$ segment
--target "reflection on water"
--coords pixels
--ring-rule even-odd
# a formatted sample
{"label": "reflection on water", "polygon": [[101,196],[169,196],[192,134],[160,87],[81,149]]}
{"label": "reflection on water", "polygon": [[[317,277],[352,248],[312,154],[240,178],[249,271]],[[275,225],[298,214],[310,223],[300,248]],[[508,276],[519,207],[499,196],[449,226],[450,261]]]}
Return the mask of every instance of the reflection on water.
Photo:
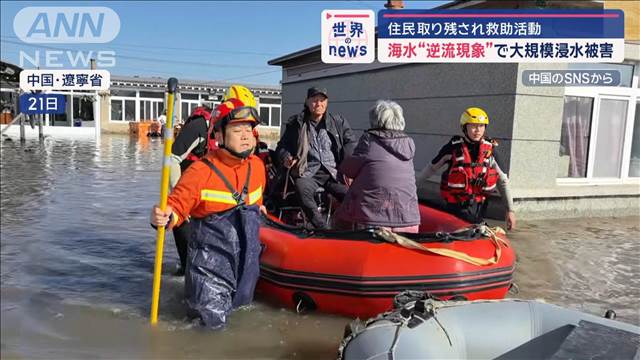
{"label": "reflection on water", "polygon": [[518,256],[518,262],[515,280],[521,290],[519,296],[525,298],[543,298],[549,302],[571,307],[593,314],[603,315],[607,309],[615,310],[620,320],[640,325],[640,262],[637,258],[640,254],[640,244],[638,240],[640,232],[640,219],[636,216],[615,218],[567,219],[530,222],[522,222],[518,231],[511,234],[510,238]]}
{"label": "reflection on water", "polygon": [[[161,323],[155,330],[148,326],[155,234],[148,224],[148,209],[158,199],[162,144],[159,139],[137,139],[124,136],[103,136],[99,143],[48,139],[42,144],[32,140],[25,143],[3,141],[0,146],[2,329],[2,357],[51,358],[204,358],[256,358],[333,358],[347,319],[317,314],[300,316],[257,301],[253,306],[233,314],[229,328],[221,332],[209,332],[187,323],[182,298],[183,281],[167,276],[163,279],[160,311]],[[608,309],[616,310],[620,319],[639,324],[640,272],[638,235],[640,226],[638,218],[603,219],[520,222],[521,229],[511,236],[519,258],[516,280],[521,288],[520,298],[536,298],[598,314]],[[171,272],[177,259],[172,241],[169,237],[165,243],[165,273]]]}

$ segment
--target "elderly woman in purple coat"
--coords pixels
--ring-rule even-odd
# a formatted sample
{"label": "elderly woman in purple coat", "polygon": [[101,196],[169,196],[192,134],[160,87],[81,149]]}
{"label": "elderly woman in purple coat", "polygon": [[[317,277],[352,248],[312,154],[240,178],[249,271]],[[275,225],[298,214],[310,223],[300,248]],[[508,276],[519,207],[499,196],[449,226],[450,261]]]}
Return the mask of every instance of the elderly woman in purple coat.
{"label": "elderly woman in purple coat", "polygon": [[413,162],[415,151],[415,145],[412,139],[404,133],[405,123],[402,107],[393,101],[379,100],[369,111],[370,128],[361,137],[352,155],[345,158],[340,165],[340,170],[345,176],[354,179],[342,204],[334,213],[338,224],[349,224],[350,228],[359,229],[381,227],[397,232],[417,233],[420,220]]}

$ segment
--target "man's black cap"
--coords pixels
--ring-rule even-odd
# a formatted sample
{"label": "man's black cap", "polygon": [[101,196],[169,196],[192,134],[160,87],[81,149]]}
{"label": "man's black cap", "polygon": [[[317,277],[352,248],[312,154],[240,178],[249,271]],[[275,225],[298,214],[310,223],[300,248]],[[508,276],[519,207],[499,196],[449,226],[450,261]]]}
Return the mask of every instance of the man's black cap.
{"label": "man's black cap", "polygon": [[307,99],[319,94],[321,94],[328,98],[328,93],[326,88],[312,87],[308,89],[307,94]]}

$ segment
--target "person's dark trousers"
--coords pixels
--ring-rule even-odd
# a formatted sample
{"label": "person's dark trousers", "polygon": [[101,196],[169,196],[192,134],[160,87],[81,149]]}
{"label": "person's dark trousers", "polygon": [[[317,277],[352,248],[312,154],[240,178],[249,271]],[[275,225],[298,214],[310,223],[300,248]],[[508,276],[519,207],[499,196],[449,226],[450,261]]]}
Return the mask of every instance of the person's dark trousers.
{"label": "person's dark trousers", "polygon": [[246,206],[242,205],[218,214],[213,214],[201,219],[193,219],[192,229],[193,237],[189,243],[185,281],[185,301],[188,309],[187,314],[191,317],[199,317],[204,325],[211,328],[219,328],[225,325],[231,310],[251,303],[260,270],[259,259],[261,248],[259,237],[260,213],[258,205]]}
{"label": "person's dark trousers", "polygon": [[174,228],[173,232],[176,248],[179,256],[181,268],[179,271],[183,273],[186,268],[186,263],[188,244],[192,231],[192,227],[190,221],[186,221],[179,226]]}
{"label": "person's dark trousers", "polygon": [[295,184],[302,208],[306,215],[310,220],[313,226],[317,228],[327,228],[326,218],[318,211],[318,204],[316,203],[314,195],[318,188],[322,187],[330,194],[340,201],[344,199],[348,189],[346,185],[340,183],[335,180],[327,173],[323,171],[319,171],[312,177],[303,177],[295,179]]}
{"label": "person's dark trousers", "polygon": [[446,211],[468,222],[475,224],[483,223],[485,215],[487,209],[488,201],[483,201],[485,202],[479,203],[475,202],[461,206],[457,204],[446,204]]}

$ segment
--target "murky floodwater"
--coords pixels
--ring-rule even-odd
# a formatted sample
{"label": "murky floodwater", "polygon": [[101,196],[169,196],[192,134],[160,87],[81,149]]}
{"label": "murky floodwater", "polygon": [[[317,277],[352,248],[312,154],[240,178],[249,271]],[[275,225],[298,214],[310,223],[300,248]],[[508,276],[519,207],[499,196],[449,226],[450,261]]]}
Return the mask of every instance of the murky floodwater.
{"label": "murky floodwater", "polygon": [[[148,326],[155,240],[155,232],[148,226],[148,209],[158,199],[162,144],[158,139],[137,140],[124,136],[104,136],[100,142],[62,140],[30,141],[23,145],[3,140],[0,146],[1,166],[1,349],[3,358],[298,358],[334,358],[347,318],[317,314],[301,316],[257,301],[253,306],[234,313],[226,330],[217,332],[203,330],[188,323],[182,301],[183,281],[170,276],[163,276],[159,327]],[[520,230],[510,235],[519,257],[516,279],[522,298],[543,298],[550,302],[580,309],[595,314],[603,314],[606,309],[615,309],[620,319],[639,325],[640,273],[640,217],[599,219],[520,222]],[[173,241],[170,235],[165,243],[165,273],[172,272],[177,261]]]}

